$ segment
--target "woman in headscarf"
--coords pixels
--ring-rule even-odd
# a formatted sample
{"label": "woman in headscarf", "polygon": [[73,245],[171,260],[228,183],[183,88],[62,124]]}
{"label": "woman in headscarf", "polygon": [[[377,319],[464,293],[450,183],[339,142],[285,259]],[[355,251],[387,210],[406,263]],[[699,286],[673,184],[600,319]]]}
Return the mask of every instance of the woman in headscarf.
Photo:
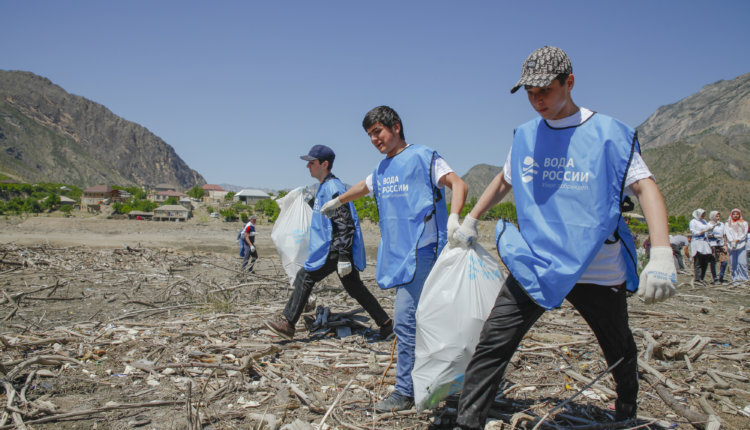
{"label": "woman in headscarf", "polygon": [[[721,215],[719,211],[711,211],[709,215],[710,221],[715,224],[712,230],[707,233],[709,244],[712,250],[712,257],[709,266],[713,280],[712,284],[726,283],[724,277],[729,258],[728,257],[727,247],[725,245],[725,235],[724,231],[725,225],[721,220]],[[719,269],[718,278],[716,268],[718,262]]]}
{"label": "woman in headscarf", "polygon": [[748,231],[748,224],[743,219],[740,209],[733,209],[726,225],[725,232],[729,253],[733,284],[739,282],[748,280],[748,275],[746,243]]}
{"label": "woman in headscarf", "polygon": [[692,237],[690,244],[691,258],[693,259],[694,273],[694,282],[703,282],[708,265],[712,258],[712,251],[707,238],[707,233],[713,229],[713,225],[706,222],[705,218],[706,214],[705,210],[698,208],[692,214],[693,218],[689,224]]}

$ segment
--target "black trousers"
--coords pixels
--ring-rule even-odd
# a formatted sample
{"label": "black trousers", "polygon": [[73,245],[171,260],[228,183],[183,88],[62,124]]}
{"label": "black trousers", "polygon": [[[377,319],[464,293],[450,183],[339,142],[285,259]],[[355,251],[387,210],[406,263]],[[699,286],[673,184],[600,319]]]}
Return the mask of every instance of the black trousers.
{"label": "black trousers", "polygon": [[704,280],[709,264],[713,258],[712,254],[706,254],[696,253],[693,259],[694,273],[694,277],[695,281],[700,281]]}
{"label": "black trousers", "polygon": [[[545,310],[531,299],[511,275],[497,298],[494,306],[483,327],[479,341],[465,374],[465,381],[459,402],[457,423],[463,428],[478,429],[483,428],[490,408],[511,357],[525,335]],[[623,285],[618,288],[589,284],[577,284],[566,297],[593,330],[609,366],[624,356],[623,361],[612,371],[619,401],[635,405],[638,390],[636,345],[629,327],[627,309],[627,294]]]}
{"label": "black trousers", "polygon": [[[298,271],[294,283],[294,290],[284,309],[283,314],[293,327],[297,323],[301,315],[315,284],[337,270],[338,258],[332,254],[330,254],[322,267],[317,270],[308,272],[303,268]],[[368,312],[378,326],[382,326],[389,318],[377,300],[361,281],[359,272],[354,268],[347,276],[339,278],[345,290],[353,298]]]}

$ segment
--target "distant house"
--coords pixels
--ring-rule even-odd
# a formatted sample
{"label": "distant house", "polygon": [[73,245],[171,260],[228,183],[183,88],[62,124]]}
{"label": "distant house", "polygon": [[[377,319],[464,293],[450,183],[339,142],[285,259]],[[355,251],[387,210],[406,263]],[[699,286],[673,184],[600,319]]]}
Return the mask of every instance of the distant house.
{"label": "distant house", "polygon": [[141,211],[133,210],[128,213],[128,218],[130,219],[143,220],[150,220],[153,218],[154,214],[153,212],[147,212]]}
{"label": "distant house", "polygon": [[180,205],[166,205],[155,208],[153,212],[153,220],[158,221],[187,221],[191,215],[191,211]]}
{"label": "distant house", "polygon": [[110,202],[114,196],[118,196],[120,194],[107,185],[95,185],[84,190],[81,199],[81,210],[85,210],[89,212],[98,212],[101,204],[106,204]]}
{"label": "distant house", "polygon": [[187,209],[192,210],[193,208],[192,202],[191,198],[187,197],[184,197],[179,200],[180,205],[181,205]]}
{"label": "distant house", "polygon": [[70,205],[72,206],[76,204],[76,200],[70,198],[66,196],[61,196],[63,195],[59,196],[61,206],[64,205]]}
{"label": "distant house", "polygon": [[155,193],[151,195],[151,199],[150,200],[158,203],[165,201],[171,197],[175,197],[178,201],[184,198],[189,197],[185,194],[180,192],[170,190],[168,191],[160,191]]}
{"label": "distant house", "polygon": [[270,195],[260,190],[254,189],[244,189],[234,195],[234,200],[243,202],[247,204],[254,204],[259,201],[270,198]]}
{"label": "distant house", "polygon": [[162,183],[164,184],[159,184],[153,187],[153,191],[155,192],[166,191],[177,191],[177,187],[171,184],[170,184]]}
{"label": "distant house", "polygon": [[206,184],[201,187],[204,191],[203,201],[207,203],[219,201],[223,201],[228,191],[224,190],[221,186],[213,184]]}

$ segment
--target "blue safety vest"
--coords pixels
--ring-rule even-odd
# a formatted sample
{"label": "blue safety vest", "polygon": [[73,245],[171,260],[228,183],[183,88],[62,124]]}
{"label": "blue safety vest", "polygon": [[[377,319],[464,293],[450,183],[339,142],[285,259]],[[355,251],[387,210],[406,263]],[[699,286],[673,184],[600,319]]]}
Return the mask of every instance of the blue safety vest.
{"label": "blue safety vest", "polygon": [[[313,271],[321,268],[328,258],[332,236],[332,225],[331,220],[321,214],[320,209],[323,204],[346,191],[345,185],[334,175],[330,174],[318,188],[314,203],[311,223],[309,247],[309,254],[304,266],[306,271]],[[355,234],[353,242],[352,257],[353,266],[359,271],[365,270],[366,262],[364,243],[356,210],[350,201],[348,205],[355,227]]]}
{"label": "blue safety vest", "polygon": [[595,114],[579,126],[557,129],[553,128],[540,118],[525,123],[515,130],[511,158],[511,179],[518,217],[519,228],[501,219],[496,228],[496,239],[498,252],[511,273],[538,304],[548,309],[558,307],[594,258],[607,238],[615,232],[621,243],[627,267],[626,286],[631,292],[638,289],[637,263],[633,238],[621,214],[621,204],[624,199],[624,183],[633,153],[640,150],[635,131],[623,123],[601,114]]}
{"label": "blue safety vest", "polygon": [[419,145],[409,145],[397,155],[382,160],[373,173],[373,192],[378,207],[381,238],[378,251],[376,277],[379,286],[384,290],[413,282],[416,271],[416,261],[417,247],[423,234],[427,222],[434,217],[439,239],[435,242],[436,256],[440,253],[447,240],[447,210],[443,191],[432,183],[432,170],[433,162],[439,155],[435,150]]}

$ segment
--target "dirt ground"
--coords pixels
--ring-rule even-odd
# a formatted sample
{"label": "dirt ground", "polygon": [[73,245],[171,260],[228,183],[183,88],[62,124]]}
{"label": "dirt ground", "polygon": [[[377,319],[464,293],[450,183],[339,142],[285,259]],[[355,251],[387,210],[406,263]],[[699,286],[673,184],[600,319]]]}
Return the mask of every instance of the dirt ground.
{"label": "dirt ground", "polygon": [[[0,428],[77,429],[261,429],[354,429],[451,428],[455,404],[449,400],[433,411],[374,414],[372,407],[394,384],[392,341],[373,341],[374,324],[344,292],[335,274],[318,284],[310,316],[315,316],[315,305],[324,306],[347,323],[352,335],[339,329],[309,333],[301,320],[294,342],[282,341],[262,325],[263,320],[281,311],[291,291],[270,237],[272,226],[260,220],[256,243],[260,257],[254,274],[241,272],[236,235],[242,224],[202,217],[183,223],[107,219],[101,216],[35,217],[0,219],[0,370],[4,374]],[[629,299],[631,324],[642,359],[638,422],[612,424],[613,382],[608,374],[589,388],[587,384],[607,368],[592,332],[568,304],[546,313],[526,337],[508,369],[506,383],[490,414],[497,419],[488,428],[653,428],[709,428],[709,419],[727,429],[750,429],[750,325],[748,285],[690,285],[688,273],[679,274],[679,296],[649,307],[634,296]],[[379,232],[376,225],[363,223],[369,265],[361,277],[391,315],[395,291],[378,289],[373,276]],[[480,243],[494,254],[491,222],[480,228]]]}

